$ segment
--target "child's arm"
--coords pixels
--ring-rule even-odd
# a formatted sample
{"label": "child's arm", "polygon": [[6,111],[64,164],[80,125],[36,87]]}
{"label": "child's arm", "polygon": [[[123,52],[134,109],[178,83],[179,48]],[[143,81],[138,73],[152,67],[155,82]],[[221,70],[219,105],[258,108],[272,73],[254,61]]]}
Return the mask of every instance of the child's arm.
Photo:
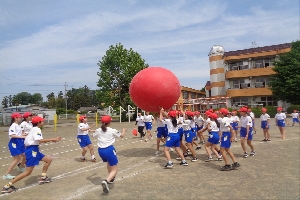
{"label": "child's arm", "polygon": [[41,143],[53,142],[57,142],[61,140],[63,138],[59,137],[55,137],[57,138],[46,139],[42,139],[38,141]]}

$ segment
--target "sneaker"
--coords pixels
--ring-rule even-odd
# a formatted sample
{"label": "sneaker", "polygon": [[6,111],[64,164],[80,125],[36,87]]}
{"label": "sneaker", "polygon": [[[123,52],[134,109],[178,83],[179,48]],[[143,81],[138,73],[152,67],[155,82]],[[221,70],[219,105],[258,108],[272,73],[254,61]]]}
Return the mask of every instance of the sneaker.
{"label": "sneaker", "polygon": [[159,151],[156,151],[155,154],[157,157],[159,153]]}
{"label": "sneaker", "polygon": [[93,162],[96,162],[96,158],[90,160]]}
{"label": "sneaker", "polygon": [[267,139],[267,142],[271,142],[271,140],[269,139]]}
{"label": "sneaker", "polygon": [[220,171],[230,171],[232,169],[231,165],[226,165],[222,167],[221,166]]}
{"label": "sneaker", "polygon": [[216,161],[223,161],[222,157],[219,158],[218,157]]}
{"label": "sneaker", "polygon": [[253,151],[250,153],[250,156],[254,156],[256,153],[257,152]]}
{"label": "sneaker", "polygon": [[238,139],[236,138],[233,140],[236,142],[238,142]]}
{"label": "sneaker", "polygon": [[264,142],[265,142],[268,140],[266,139],[261,140]]}
{"label": "sneaker", "polygon": [[10,193],[14,191],[17,191],[19,189],[14,187],[15,186],[11,186],[8,188],[3,187],[3,188],[1,192],[2,194],[6,193]]}
{"label": "sneaker", "polygon": [[245,158],[249,157],[248,156],[247,152],[245,152],[243,157]]}
{"label": "sneaker", "polygon": [[180,165],[187,166],[188,166],[188,163],[186,162],[181,161]]}
{"label": "sneaker", "polygon": [[19,168],[21,168],[21,163],[18,163],[17,166]]}
{"label": "sneaker", "polygon": [[176,160],[181,160],[181,157],[177,157]]}
{"label": "sneaker", "polygon": [[185,153],[182,155],[185,157],[191,156],[191,154]]}
{"label": "sneaker", "polygon": [[198,160],[198,159],[196,157],[191,160],[193,162],[199,161]]}
{"label": "sneaker", "polygon": [[103,192],[105,193],[109,193],[109,190],[108,183],[105,179],[104,182],[103,180],[101,184],[103,188]]}
{"label": "sneaker", "polygon": [[237,169],[237,168],[241,166],[240,165],[237,161],[236,163],[233,163],[232,166],[232,170]]}
{"label": "sneaker", "polygon": [[47,177],[43,178],[42,177],[39,179],[39,183],[48,183],[52,181],[51,178],[50,178],[46,176]]}
{"label": "sneaker", "polygon": [[9,174],[8,174],[6,175],[5,175],[1,178],[6,179],[10,180],[15,178],[16,177]]}
{"label": "sneaker", "polygon": [[22,173],[23,172],[27,169],[23,168],[19,168],[18,166],[17,171]]}
{"label": "sneaker", "polygon": [[172,168],[173,167],[173,163],[169,163],[169,162],[163,167],[166,168]]}
{"label": "sneaker", "polygon": [[204,161],[207,162],[213,161],[213,158],[212,157],[209,157]]}
{"label": "sneaker", "polygon": [[175,150],[172,148],[170,148],[169,151],[173,152]]}
{"label": "sneaker", "polygon": [[195,150],[200,150],[201,148],[201,146],[197,146]]}
{"label": "sneaker", "polygon": [[116,177],[114,177],[110,182],[109,180],[108,184],[113,184],[115,180]]}
{"label": "sneaker", "polygon": [[148,139],[147,138],[143,141],[148,142]]}
{"label": "sneaker", "polygon": [[87,162],[87,159],[85,158],[81,158],[81,162]]}

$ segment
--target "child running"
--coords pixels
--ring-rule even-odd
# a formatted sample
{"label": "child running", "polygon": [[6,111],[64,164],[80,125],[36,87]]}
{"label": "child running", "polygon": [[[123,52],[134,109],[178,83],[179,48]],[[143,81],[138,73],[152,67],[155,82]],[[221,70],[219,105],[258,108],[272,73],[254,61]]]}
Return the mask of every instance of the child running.
{"label": "child running", "polygon": [[157,151],[156,149],[155,155],[158,155],[159,153],[159,146],[161,141],[163,141],[163,143],[165,143],[165,139],[167,138],[168,133],[164,123],[161,120],[160,122],[159,116],[155,116],[157,127],[157,142],[156,147],[157,145]]}
{"label": "child running", "polygon": [[[219,111],[219,115],[221,118],[220,129],[221,135],[222,133],[221,140],[220,151],[222,155],[222,157],[225,163],[225,166],[221,167],[220,171],[228,171],[240,167],[240,165],[236,160],[235,156],[233,154],[230,149],[231,143],[234,139],[233,129],[232,128],[230,124],[230,120],[227,116],[229,112],[228,111],[227,109],[223,108],[222,107]],[[232,159],[233,163],[234,164],[230,165],[227,157],[226,152],[230,157]]]}
{"label": "child running", "polygon": [[286,122],[289,126],[289,123],[287,122],[285,113],[282,113],[282,107],[278,107],[277,110],[277,114],[275,115],[275,119],[276,127],[277,125],[279,129],[281,134],[281,138],[284,139],[286,138],[285,133],[284,126],[285,128],[285,124]]}
{"label": "child running", "polygon": [[270,138],[269,127],[270,129],[269,123],[270,125],[270,117],[267,113],[266,114],[267,110],[266,108],[263,108],[261,109],[262,113],[260,117],[261,123],[261,128],[263,129],[264,139],[261,141],[265,142],[269,142],[271,141]]}
{"label": "child running", "polygon": [[[25,153],[24,138],[27,136],[22,135],[22,131],[20,126],[19,123],[21,122],[22,118],[21,114],[17,112],[11,115],[11,125],[8,132],[9,138],[8,148],[12,157],[13,157],[13,161],[12,162],[8,168],[5,175],[1,178],[6,179],[14,179],[15,177],[10,174],[14,167],[22,160],[21,166],[22,165],[24,165],[25,159],[26,161],[25,156],[24,151]],[[22,171],[17,170],[21,173]]]}
{"label": "child running", "polygon": [[[169,151],[170,148],[175,147],[175,150],[181,159],[182,160],[180,164],[180,165],[187,166],[188,166],[188,163],[186,162],[182,152],[179,147],[180,147],[180,137],[178,133],[178,129],[176,115],[177,115],[176,111],[169,111],[169,113],[167,114],[165,113],[163,108],[161,108],[160,113],[160,121],[161,121],[165,124],[167,124],[168,130],[168,134],[166,143],[164,151],[166,157],[168,162],[167,163],[164,167],[167,168],[171,168],[173,167],[173,163],[172,163]],[[165,119],[162,118],[165,117]]]}
{"label": "child running", "polygon": [[83,162],[87,162],[87,160],[85,157],[85,155],[89,149],[91,156],[91,160],[92,162],[96,162],[96,160],[94,154],[94,150],[90,139],[88,133],[94,125],[94,124],[90,127],[87,123],[87,117],[85,116],[80,116],[79,119],[80,122],[78,126],[78,132],[77,139],[79,144],[82,149],[82,153],[81,160]]}
{"label": "child running", "polygon": [[52,181],[51,180],[46,174],[50,165],[52,161],[52,157],[46,156],[39,151],[39,144],[42,143],[53,142],[57,142],[61,140],[61,137],[54,138],[48,139],[43,139],[41,129],[43,128],[44,124],[44,119],[38,116],[36,116],[32,118],[32,120],[33,128],[27,136],[25,140],[26,150],[25,148],[26,162],[26,170],[17,176],[10,182],[4,186],[1,193],[10,193],[17,190],[13,185],[15,183],[31,174],[35,166],[38,165],[40,161],[44,161],[45,163],[42,170],[41,179],[40,177],[39,182],[40,184],[44,183],[48,183]]}
{"label": "child running", "polygon": [[114,182],[118,169],[118,160],[117,156],[116,151],[113,145],[115,142],[115,137],[119,137],[123,138],[125,134],[126,130],[124,127],[122,133],[110,127],[111,123],[112,120],[110,116],[102,116],[101,119],[102,124],[101,128],[95,130],[95,131],[92,136],[96,136],[98,139],[97,146],[98,144],[98,151],[99,155],[103,161],[103,162],[107,162],[107,166],[108,174],[107,178],[101,183],[103,190],[104,193],[109,193],[109,184],[111,184]]}
{"label": "child running", "polygon": [[255,153],[254,147],[251,142],[253,137],[252,126],[252,118],[246,114],[248,109],[244,107],[241,107],[239,111],[241,115],[241,129],[240,131],[241,145],[244,152],[244,158],[247,158],[248,156],[246,149],[245,143],[247,139],[247,143],[249,147],[250,145],[251,151],[250,156],[254,156],[256,152]]}
{"label": "child running", "polygon": [[231,120],[230,124],[232,127],[234,135],[234,141],[236,142],[238,141],[237,134],[238,128],[238,124],[240,120],[238,116],[237,117],[237,113],[236,111],[232,111],[231,113],[232,114],[227,117]]}
{"label": "child running", "polygon": [[144,119],[145,126],[146,130],[146,137],[145,141],[147,142],[148,140],[152,139],[152,133],[151,135],[152,126],[152,122],[153,122],[155,125],[155,120],[154,122],[153,121],[154,119],[154,117],[153,116],[148,113],[150,112],[145,112]]}
{"label": "child running", "polygon": [[298,112],[296,111],[298,110],[294,110],[293,113],[291,113],[293,124],[292,125],[293,127],[295,123],[298,123],[300,125],[299,119],[300,117]]}
{"label": "child running", "polygon": [[201,148],[200,144],[203,140],[204,142],[204,138],[203,134],[201,134],[200,130],[202,129],[204,124],[204,120],[199,111],[195,111],[195,115],[196,115],[194,119],[194,120],[196,124],[196,134],[200,141],[198,145],[197,143],[196,150],[202,149]]}
{"label": "child running", "polygon": [[142,113],[138,113],[136,120],[135,126],[136,124],[138,127],[138,131],[140,134],[140,139],[143,140],[141,139],[145,136],[144,129],[145,125],[144,121],[144,117],[140,114]]}

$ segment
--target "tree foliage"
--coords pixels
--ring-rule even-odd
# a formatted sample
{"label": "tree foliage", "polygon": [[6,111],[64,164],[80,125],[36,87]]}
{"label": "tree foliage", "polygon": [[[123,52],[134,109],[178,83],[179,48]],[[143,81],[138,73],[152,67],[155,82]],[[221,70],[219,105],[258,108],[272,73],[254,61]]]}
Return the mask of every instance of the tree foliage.
{"label": "tree foliage", "polygon": [[96,74],[100,77],[97,85],[99,89],[96,94],[98,101],[105,107],[112,106],[116,107],[119,106],[126,107],[126,105],[133,105],[129,95],[129,86],[132,79],[138,72],[148,67],[148,66],[138,53],[134,51],[130,48],[129,50],[125,49],[121,43],[114,46],[110,46],[106,53],[98,64],[100,71]]}
{"label": "tree foliage", "polygon": [[288,102],[294,104],[300,104],[300,48],[300,40],[292,43],[291,51],[281,55],[279,60],[275,62],[275,66],[273,69],[277,74],[272,75],[270,79],[270,88],[272,91],[273,95],[276,99]]}

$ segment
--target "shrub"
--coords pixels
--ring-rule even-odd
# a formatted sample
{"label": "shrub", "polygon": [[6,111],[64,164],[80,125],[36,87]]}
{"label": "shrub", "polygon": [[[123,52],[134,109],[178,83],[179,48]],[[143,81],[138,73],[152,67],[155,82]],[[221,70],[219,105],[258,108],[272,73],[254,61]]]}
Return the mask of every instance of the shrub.
{"label": "shrub", "polygon": [[296,110],[299,111],[300,109],[300,105],[292,105],[287,108],[287,113],[293,113],[295,109]]}

